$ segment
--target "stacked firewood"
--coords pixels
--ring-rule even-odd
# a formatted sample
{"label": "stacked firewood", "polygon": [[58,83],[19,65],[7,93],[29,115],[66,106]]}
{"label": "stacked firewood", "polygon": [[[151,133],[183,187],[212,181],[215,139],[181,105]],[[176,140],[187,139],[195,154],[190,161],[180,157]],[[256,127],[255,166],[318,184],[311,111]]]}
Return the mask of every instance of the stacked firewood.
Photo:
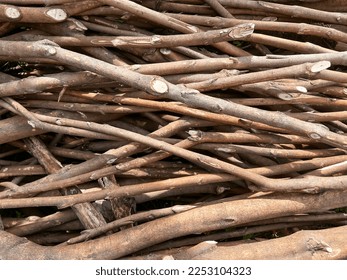
{"label": "stacked firewood", "polygon": [[347,5],[342,1],[165,0],[160,1],[100,0],[6,0],[0,3],[0,259],[338,259],[347,258],[347,109],[347,12]]}

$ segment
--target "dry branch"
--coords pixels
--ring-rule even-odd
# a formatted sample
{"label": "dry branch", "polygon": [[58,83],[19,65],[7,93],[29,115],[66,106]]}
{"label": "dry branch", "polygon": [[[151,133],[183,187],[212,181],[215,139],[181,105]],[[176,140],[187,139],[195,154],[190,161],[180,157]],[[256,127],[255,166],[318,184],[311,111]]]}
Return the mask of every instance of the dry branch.
{"label": "dry branch", "polygon": [[[218,259],[229,260],[304,260],[333,260],[346,258],[347,254],[344,239],[346,231],[346,226],[314,231],[310,231],[306,230],[300,231],[289,236],[270,240],[246,243],[247,244],[233,244],[233,242],[220,245],[218,244],[208,250],[200,252],[194,256],[190,255],[183,259],[208,260],[214,260]],[[180,259],[177,250],[166,250],[166,251],[154,253],[135,258],[136,260],[143,259],[160,260],[172,256],[173,259]],[[189,247],[182,250],[184,252],[189,250]],[[272,247],[272,251],[267,249]]]}
{"label": "dry branch", "polygon": [[[345,232],[346,216],[347,149],[346,96],[347,75],[343,72],[347,62],[344,4],[340,1],[300,1],[166,0],[160,1],[98,0],[7,0],[0,3],[0,241],[0,259],[230,259],[346,259]],[[266,241],[242,241],[255,234]],[[275,235],[284,236],[276,239],[268,238]]]}
{"label": "dry branch", "polygon": [[[286,129],[302,135],[306,135],[313,139],[322,141],[335,146],[345,148],[347,145],[347,141],[344,136],[328,131],[320,126],[303,122],[275,112],[267,112],[267,114],[261,114],[261,110],[240,105],[200,94],[197,90],[192,90],[184,87],[171,84],[157,77],[146,76],[129,70],[119,68],[115,66],[95,60],[89,57],[58,48],[50,43],[45,42],[29,44],[31,43],[7,42],[1,50],[0,54],[13,55],[13,49],[21,49],[29,56],[47,56],[56,59],[61,62],[73,65],[81,65],[84,69],[92,71],[114,79],[150,93],[182,102],[188,105],[206,109],[213,112],[229,114],[254,121],[263,122],[267,124]],[[314,74],[329,67],[328,63],[324,62],[311,65],[303,65],[303,70],[307,73]],[[225,84],[229,85],[228,80]],[[295,70],[291,68],[287,70]]]}
{"label": "dry branch", "polygon": [[59,22],[63,21],[67,19],[68,15],[65,10],[59,7],[50,8],[42,8],[22,7],[6,5],[0,4],[0,21],[27,22],[42,22],[46,23]]}
{"label": "dry branch", "polygon": [[[323,194],[315,195],[289,194],[272,194],[257,198],[221,203],[197,208],[172,216],[150,222],[143,225],[122,231],[116,234],[85,243],[67,246],[62,251],[60,247],[52,248],[47,248],[39,246],[3,231],[0,234],[0,238],[5,241],[3,246],[0,250],[0,254],[3,259],[17,259],[19,255],[23,259],[112,259],[121,257],[155,244],[177,237],[192,234],[198,232],[202,232],[226,228],[244,223],[266,218],[273,218],[283,215],[283,213],[290,214],[319,211],[346,205],[347,201],[347,196],[345,191],[343,192],[327,192]],[[155,232],[162,232],[164,229],[166,234],[156,235]],[[262,211],[255,211],[255,209],[262,209]],[[205,223],[199,222],[204,219]],[[343,226],[341,231],[345,232]],[[131,231],[131,238],[129,235]]]}
{"label": "dry branch", "polygon": [[340,13],[328,12],[307,8],[299,6],[278,4],[276,3],[261,2],[261,1],[258,2],[246,0],[241,2],[233,0],[219,0],[220,3],[227,6],[238,8],[243,8],[262,11],[265,12],[273,12],[277,14],[283,14],[288,16],[293,17],[305,18],[317,21],[324,22],[342,24],[347,24],[347,18],[344,14]]}

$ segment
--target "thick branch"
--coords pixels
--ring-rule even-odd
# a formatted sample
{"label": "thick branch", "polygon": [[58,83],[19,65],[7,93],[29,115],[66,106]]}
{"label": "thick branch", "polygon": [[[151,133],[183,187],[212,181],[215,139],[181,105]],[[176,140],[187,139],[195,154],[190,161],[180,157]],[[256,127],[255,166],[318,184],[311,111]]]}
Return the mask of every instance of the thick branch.
{"label": "thick branch", "polygon": [[[139,226],[124,230],[115,234],[80,244],[62,247],[46,247],[35,245],[26,239],[20,238],[4,231],[0,231],[0,240],[3,245],[0,249],[0,255],[2,259],[115,259],[119,258],[164,241],[186,235],[226,228],[267,218],[272,218],[300,213],[320,211],[340,207],[347,205],[347,191],[337,192],[332,191],[317,195],[289,194],[271,194],[261,197],[215,204],[197,208],[175,215],[156,220]],[[328,252],[336,255],[337,251],[333,248]],[[341,231],[345,232],[344,226]],[[203,219],[204,223],[200,223]]]}

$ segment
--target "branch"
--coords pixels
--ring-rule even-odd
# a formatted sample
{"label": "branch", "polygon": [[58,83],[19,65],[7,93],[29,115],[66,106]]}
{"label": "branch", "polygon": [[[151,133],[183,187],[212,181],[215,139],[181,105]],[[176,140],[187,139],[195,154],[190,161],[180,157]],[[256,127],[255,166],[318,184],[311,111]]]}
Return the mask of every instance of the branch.
{"label": "branch", "polygon": [[[347,191],[330,191],[320,195],[300,194],[269,194],[262,197],[219,203],[197,208],[178,214],[153,221],[128,229],[119,232],[115,234],[80,244],[61,247],[45,247],[34,244],[26,239],[20,238],[0,230],[0,240],[3,245],[0,249],[0,256],[5,259],[117,259],[153,245],[175,238],[186,235],[232,227],[245,223],[263,219],[316,211],[341,207],[347,205]],[[330,238],[324,248],[331,248],[319,257],[328,256],[344,257],[346,250],[345,241],[340,248],[332,247]],[[320,238],[314,239],[310,238],[308,243],[310,252],[317,250]],[[339,233],[345,235],[345,227],[341,227]],[[252,246],[245,254],[255,251]],[[265,252],[270,252],[267,245]],[[282,253],[289,253],[287,248]],[[329,235],[333,240],[335,235]]]}

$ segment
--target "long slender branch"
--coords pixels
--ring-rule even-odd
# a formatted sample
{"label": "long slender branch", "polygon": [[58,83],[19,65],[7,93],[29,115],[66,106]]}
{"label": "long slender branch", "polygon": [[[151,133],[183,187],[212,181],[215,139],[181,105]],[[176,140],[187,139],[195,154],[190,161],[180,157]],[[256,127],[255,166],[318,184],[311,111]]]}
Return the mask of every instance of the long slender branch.
{"label": "long slender branch", "polygon": [[[346,258],[347,250],[344,240],[345,227],[332,228],[346,223],[347,148],[346,97],[347,74],[342,72],[347,63],[346,15],[342,13],[346,5],[340,0],[325,1],[303,0],[296,6],[288,0],[246,1],[226,0],[165,0],[161,1],[105,0],[5,0],[0,3],[0,140],[0,244],[0,259],[154,259],[189,259],[234,258],[235,254],[249,258],[258,249],[258,258],[318,258],[331,259]],[[267,233],[275,231],[288,237],[245,245],[249,241],[227,242],[230,238],[245,238],[248,233]],[[295,256],[288,248],[295,246],[291,242],[299,242]],[[8,213],[15,212],[26,218],[10,218]],[[323,225],[330,228],[326,231],[317,231]],[[263,251],[266,246],[273,246],[273,250]],[[294,234],[303,229],[315,230]],[[181,206],[165,208],[168,204]],[[53,210],[69,208],[61,212]]]}
{"label": "long slender branch", "polygon": [[[131,13],[151,21],[184,33],[195,33],[201,31],[195,26],[191,25],[179,20],[172,18],[166,14],[160,13],[142,6],[138,4],[128,0],[121,0],[123,1],[115,0],[102,0],[101,2],[108,5],[113,6]],[[227,43],[214,43],[213,46],[231,55],[242,56],[250,54],[245,51]]]}
{"label": "long slender branch", "polygon": [[345,33],[332,28],[304,23],[280,22],[274,22],[255,20],[246,20],[227,18],[222,18],[202,16],[193,15],[177,14],[167,13],[171,17],[183,21],[187,23],[205,26],[213,26],[219,28],[223,28],[232,26],[243,23],[255,23],[255,30],[274,31],[287,32],[294,33],[302,35],[312,35],[334,40],[346,43]]}
{"label": "long slender branch", "polygon": [[325,22],[341,24],[347,24],[347,18],[344,14],[340,13],[329,12],[318,10],[313,9],[300,6],[288,5],[258,1],[258,2],[246,0],[242,1],[242,2],[234,0],[219,0],[221,4],[231,7],[240,8],[245,8],[254,10],[258,10],[266,12],[272,12],[286,15],[292,17],[306,18],[308,19]]}
{"label": "long slender branch", "polygon": [[253,24],[242,24],[234,27],[217,30],[210,30],[210,31],[194,33],[189,35],[164,35],[142,36],[119,36],[115,37],[111,36],[81,36],[77,37],[57,36],[52,36],[28,34],[21,35],[19,39],[26,41],[37,41],[45,39],[49,40],[61,46],[68,47],[68,46],[89,47],[97,46],[98,47],[117,47],[121,48],[128,47],[150,47],[161,48],[182,46],[186,46],[209,45],[215,43],[242,39],[250,35],[253,31]]}
{"label": "long slender branch", "polygon": [[[1,53],[11,55],[13,54],[13,47],[21,51],[25,47],[25,51],[28,56],[48,56],[62,62],[73,65],[79,65],[86,70],[92,71],[105,76],[109,78],[118,80],[126,84],[153,94],[179,101],[191,106],[203,108],[213,112],[229,114],[254,121],[263,122],[267,124],[286,129],[302,135],[308,135],[310,138],[324,142],[331,145],[346,148],[347,144],[346,137],[329,131],[317,125],[297,120],[280,113],[267,111],[266,113],[259,109],[247,107],[204,95],[195,90],[189,89],[182,86],[176,86],[156,77],[141,74],[122,68],[95,60],[89,57],[56,47],[57,46],[38,43],[31,43],[9,42],[1,49]],[[308,73],[316,73],[326,68],[327,63],[319,64],[308,65]]]}
{"label": "long slender branch", "polygon": [[[179,214],[157,220],[108,236],[80,244],[70,245],[61,250],[61,247],[48,247],[39,246],[27,241],[23,243],[22,239],[4,231],[0,231],[0,237],[4,244],[0,249],[0,254],[3,259],[44,259],[116,259],[164,241],[198,232],[205,232],[239,225],[245,223],[266,218],[273,218],[285,215],[292,214],[318,211],[345,206],[347,202],[347,197],[346,192],[337,192],[331,191],[323,194],[315,195],[305,194],[270,194],[263,197],[242,200],[210,205],[193,209]],[[345,253],[339,252],[338,257]],[[159,232],[165,232],[165,234],[156,234]],[[188,225],[182,228],[182,224]],[[201,220],[206,221],[201,224]]]}
{"label": "long slender branch", "polygon": [[[107,190],[98,191],[91,193],[77,194],[73,196],[65,197],[28,198],[4,199],[3,195],[0,204],[0,208],[10,208],[36,206],[56,206],[60,208],[67,207],[79,203],[89,201],[93,201],[110,197],[133,196],[144,193],[175,188],[182,188],[194,185],[203,184],[234,181],[239,179],[237,177],[227,174],[201,174],[194,176],[171,179],[145,184],[139,184],[124,186],[113,191]],[[249,170],[266,176],[274,176],[289,173],[295,171],[300,171],[311,170],[320,167],[328,166],[337,163],[341,163],[347,159],[345,155],[326,158],[317,158],[312,160],[292,162],[285,164],[276,165],[269,167],[262,167]],[[84,180],[89,181],[92,175],[96,176],[94,171],[83,174],[83,176],[75,176],[75,178],[60,179],[59,181],[45,183],[41,186],[37,184],[35,185],[37,189],[44,187],[48,189],[67,187],[70,184],[77,184]],[[106,176],[115,172],[115,168],[108,168],[101,176]],[[303,179],[300,183],[308,181]],[[331,185],[327,179],[326,184]],[[317,183],[319,184],[319,178]]]}

